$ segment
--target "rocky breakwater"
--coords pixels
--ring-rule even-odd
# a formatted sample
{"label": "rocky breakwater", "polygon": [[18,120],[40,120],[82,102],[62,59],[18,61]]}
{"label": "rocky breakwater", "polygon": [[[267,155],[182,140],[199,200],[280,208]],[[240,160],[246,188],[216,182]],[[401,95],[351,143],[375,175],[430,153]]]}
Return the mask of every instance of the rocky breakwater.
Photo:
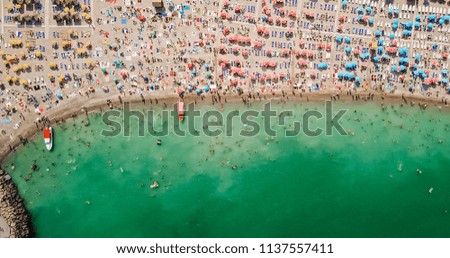
{"label": "rocky breakwater", "polygon": [[22,199],[19,195],[16,187],[9,174],[5,170],[0,169],[0,237],[21,238],[28,237],[32,236],[31,218],[24,206]]}

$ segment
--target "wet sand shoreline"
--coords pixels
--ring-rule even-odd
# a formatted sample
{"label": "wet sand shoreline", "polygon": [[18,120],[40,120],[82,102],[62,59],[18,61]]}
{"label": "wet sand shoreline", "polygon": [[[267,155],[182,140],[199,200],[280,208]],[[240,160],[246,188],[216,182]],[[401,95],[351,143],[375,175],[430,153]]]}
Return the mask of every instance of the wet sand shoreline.
{"label": "wet sand shoreline", "polygon": [[[439,98],[422,96],[399,94],[386,94],[378,92],[353,92],[350,94],[346,92],[309,92],[293,91],[282,94],[252,94],[232,95],[221,95],[221,101],[213,103],[212,94],[204,96],[188,95],[184,97],[184,102],[194,102],[198,104],[211,105],[224,105],[234,103],[241,103],[248,104],[261,101],[292,102],[299,101],[304,103],[318,101],[325,101],[329,100],[334,101],[345,102],[344,101],[357,103],[363,101],[374,101],[383,104],[392,102],[392,103],[415,106],[420,108],[419,104],[426,104],[428,106],[438,106],[448,108],[446,97]],[[121,98],[110,99],[111,96],[95,96],[89,99],[87,105],[85,99],[77,98],[65,103],[65,107],[59,107],[48,111],[45,117],[50,121],[50,125],[58,124],[68,119],[94,112],[101,112],[109,109],[107,100],[111,100],[111,105],[115,108],[120,108],[123,102],[136,103],[152,106],[156,105],[161,106],[167,105],[172,102],[175,103],[179,97],[177,94],[162,96],[156,96],[148,98],[137,95],[133,95]],[[27,143],[25,142],[45,127],[42,123],[37,124],[29,122],[20,128],[17,135],[21,137],[9,142],[0,141],[2,147],[0,150],[0,164],[21,145]]]}

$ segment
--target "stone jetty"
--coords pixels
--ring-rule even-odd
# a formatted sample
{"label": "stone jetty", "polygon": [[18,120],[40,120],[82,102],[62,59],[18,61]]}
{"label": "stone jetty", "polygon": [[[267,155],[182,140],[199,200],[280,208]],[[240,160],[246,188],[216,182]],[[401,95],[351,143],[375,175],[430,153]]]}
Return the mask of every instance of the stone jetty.
{"label": "stone jetty", "polygon": [[32,236],[31,218],[24,206],[22,198],[19,196],[18,191],[16,187],[9,174],[5,171],[0,169],[0,237],[7,238],[23,238]]}

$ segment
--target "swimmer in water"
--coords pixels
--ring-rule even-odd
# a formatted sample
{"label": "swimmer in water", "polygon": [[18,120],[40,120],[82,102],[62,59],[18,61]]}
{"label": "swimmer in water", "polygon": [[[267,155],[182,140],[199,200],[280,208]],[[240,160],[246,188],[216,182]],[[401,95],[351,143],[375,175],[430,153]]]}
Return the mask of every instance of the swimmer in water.
{"label": "swimmer in water", "polygon": [[235,169],[237,169],[237,165],[234,165],[234,164],[230,167],[234,170]]}

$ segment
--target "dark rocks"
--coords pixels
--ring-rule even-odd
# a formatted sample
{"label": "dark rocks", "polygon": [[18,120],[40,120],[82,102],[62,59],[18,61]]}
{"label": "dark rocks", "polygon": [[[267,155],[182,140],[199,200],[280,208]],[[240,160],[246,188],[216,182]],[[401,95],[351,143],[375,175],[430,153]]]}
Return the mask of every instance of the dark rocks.
{"label": "dark rocks", "polygon": [[6,222],[9,228],[8,232],[9,234],[5,237],[16,238],[14,237],[21,238],[32,237],[31,219],[29,215],[24,206],[23,201],[19,195],[16,187],[11,179],[10,175],[6,171],[0,170],[0,215]]}

